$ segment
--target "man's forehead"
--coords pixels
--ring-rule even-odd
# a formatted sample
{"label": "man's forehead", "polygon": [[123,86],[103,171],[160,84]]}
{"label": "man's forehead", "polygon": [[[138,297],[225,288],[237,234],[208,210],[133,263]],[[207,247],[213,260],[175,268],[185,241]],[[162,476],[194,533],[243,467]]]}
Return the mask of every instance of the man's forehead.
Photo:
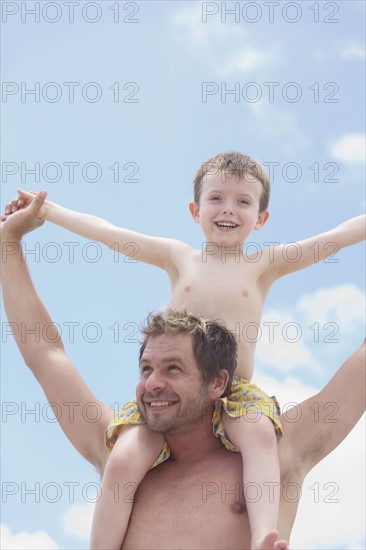
{"label": "man's forehead", "polygon": [[192,344],[192,337],[188,334],[181,334],[177,335],[171,334],[161,334],[163,335],[151,336],[148,339],[140,361],[146,360],[151,358],[158,359],[162,359],[170,355],[181,356],[193,355]]}

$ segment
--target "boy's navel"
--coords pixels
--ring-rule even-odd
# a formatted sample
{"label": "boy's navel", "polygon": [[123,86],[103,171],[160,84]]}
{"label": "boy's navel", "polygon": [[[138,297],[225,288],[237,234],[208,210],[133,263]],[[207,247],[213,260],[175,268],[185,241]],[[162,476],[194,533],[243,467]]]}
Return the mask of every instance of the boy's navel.
{"label": "boy's navel", "polygon": [[243,297],[248,297],[249,295],[249,291],[247,289],[243,289],[242,293]]}
{"label": "boy's navel", "polygon": [[184,287],[184,291],[188,292],[189,291],[191,290],[191,285],[187,285]]}

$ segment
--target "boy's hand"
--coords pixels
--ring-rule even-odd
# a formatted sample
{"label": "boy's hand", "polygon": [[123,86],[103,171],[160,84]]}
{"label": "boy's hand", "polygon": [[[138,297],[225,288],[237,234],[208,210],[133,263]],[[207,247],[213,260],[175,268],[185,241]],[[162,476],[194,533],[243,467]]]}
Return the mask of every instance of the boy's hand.
{"label": "boy's hand", "polygon": [[17,199],[6,205],[5,212],[11,212],[7,215],[1,216],[1,231],[3,239],[14,240],[20,240],[24,234],[40,226],[44,223],[46,210],[44,204],[47,195],[47,191],[41,191],[32,197],[28,204],[24,203],[23,207],[18,208],[16,203],[13,206],[13,202],[17,203],[19,199]]}

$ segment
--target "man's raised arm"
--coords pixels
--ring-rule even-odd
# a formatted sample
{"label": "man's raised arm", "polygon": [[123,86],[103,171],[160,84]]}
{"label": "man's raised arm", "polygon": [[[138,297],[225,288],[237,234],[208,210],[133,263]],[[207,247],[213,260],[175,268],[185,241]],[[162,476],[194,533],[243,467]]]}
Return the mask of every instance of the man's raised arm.
{"label": "man's raised arm", "polygon": [[[301,419],[296,423],[288,426],[288,433],[291,437],[291,445],[301,465],[305,475],[320,461],[338,446],[355,426],[365,410],[365,355],[366,347],[365,342],[349,357],[325,387],[317,394],[298,405],[301,409]],[[317,422],[314,421],[314,411],[319,411],[319,418]]]}
{"label": "man's raised arm", "polygon": [[[104,404],[95,398],[67,357],[61,338],[46,309],[35,290],[22,254],[20,241],[24,234],[40,226],[44,221],[43,203],[46,197],[46,192],[39,192],[29,207],[15,213],[1,224],[1,246],[3,298],[8,320],[12,327],[15,340],[26,363],[41,385],[51,405],[55,404],[58,413],[60,425],[71,442],[82,455],[99,469],[103,470],[107,455],[103,442],[104,432],[113,416],[112,411]],[[83,418],[82,412],[84,405],[94,403],[100,414],[100,421],[90,422]],[[36,329],[36,336],[28,329]],[[26,339],[21,335],[26,334]]]}

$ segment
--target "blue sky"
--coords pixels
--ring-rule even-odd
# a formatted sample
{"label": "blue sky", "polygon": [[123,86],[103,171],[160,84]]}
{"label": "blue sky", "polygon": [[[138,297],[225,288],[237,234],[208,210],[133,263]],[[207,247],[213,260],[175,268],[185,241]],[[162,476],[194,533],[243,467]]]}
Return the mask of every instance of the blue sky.
{"label": "blue sky", "polygon": [[[272,173],[272,193],[269,223],[249,240],[257,247],[269,242],[293,242],[332,227],[364,211],[364,119],[364,9],[364,2],[178,2],[80,2],[71,6],[61,2],[2,2],[2,150],[1,205],[14,197],[17,185],[32,190],[47,188],[50,199],[68,207],[99,215],[117,224],[142,232],[178,238],[200,249],[204,238],[188,213],[194,174],[203,160],[220,151],[239,150],[259,159]],[[41,229],[25,238],[25,251],[33,279],[54,320],[59,324],[68,353],[94,393],[114,408],[133,397],[137,378],[138,326],[150,311],[170,301],[167,275],[153,267],[130,261],[48,223]],[[99,477],[71,447],[52,418],[43,395],[12,342],[2,310],[2,512],[4,548],[87,548],[91,507]],[[258,344],[255,380],[269,392],[276,392],[282,404],[299,401],[321,388],[352,351],[363,341],[364,247],[359,245],[341,252],[333,259],[278,281],[269,295],[263,317],[263,335]],[[361,423],[343,444],[309,476],[304,485],[303,497],[293,535],[292,548],[363,548],[364,488],[364,447]],[[274,343],[269,344],[266,326],[273,321],[281,323]],[[337,488],[337,503],[325,503],[333,488]],[[236,14],[225,13],[238,6]],[[317,489],[320,502],[314,502]]]}

